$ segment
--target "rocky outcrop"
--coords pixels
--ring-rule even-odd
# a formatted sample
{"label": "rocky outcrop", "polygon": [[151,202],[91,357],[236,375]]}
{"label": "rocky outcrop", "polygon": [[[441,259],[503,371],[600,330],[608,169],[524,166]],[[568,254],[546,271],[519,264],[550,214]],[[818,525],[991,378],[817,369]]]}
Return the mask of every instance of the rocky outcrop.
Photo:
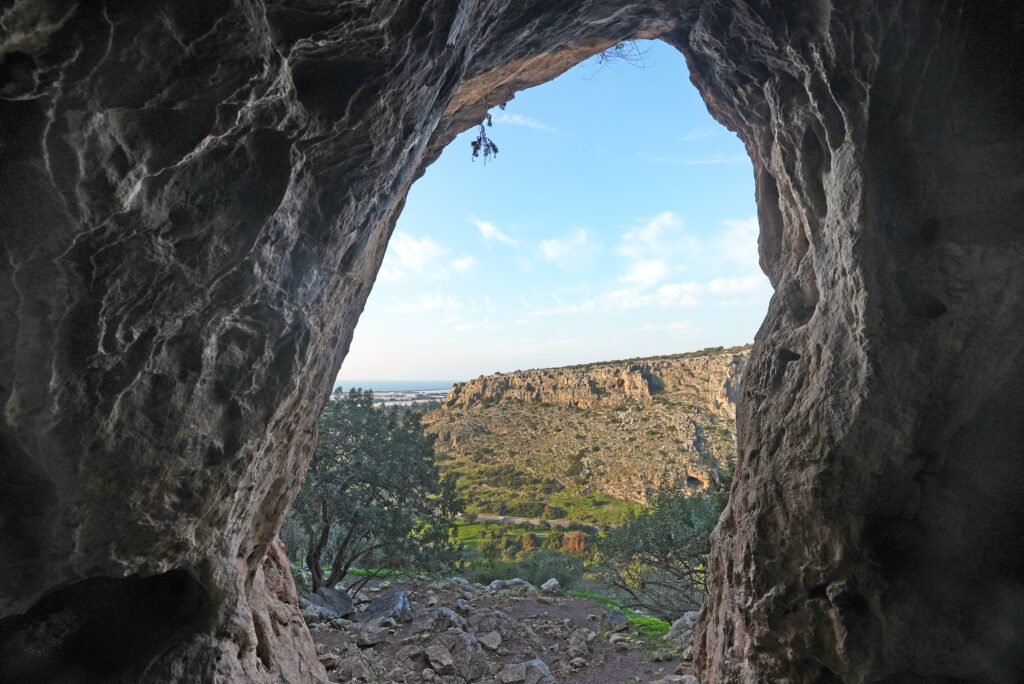
{"label": "rocky outcrop", "polygon": [[636,359],[628,361],[595,363],[577,366],[498,373],[455,384],[444,402],[444,409],[467,408],[476,404],[505,400],[558,405],[584,409],[600,406],[621,406],[631,401],[647,403],[659,392],[702,391],[713,401],[712,410],[724,409],[733,413],[747,354],[745,347],[726,352],[720,349],[671,356]]}
{"label": "rocky outcrop", "polygon": [[[98,3],[16,0],[0,10],[0,399],[0,607],[5,642],[63,658],[28,665],[109,678],[145,673],[147,681],[271,680],[294,651],[263,648],[254,616],[266,592],[254,579],[303,474],[314,436],[312,426],[346,350],[409,185],[457,133],[480,121],[485,110],[623,38],[660,36],[686,53],[693,79],[715,116],[745,140],[757,177],[761,261],[777,292],[751,354],[740,404],[740,467],[714,546],[710,597],[698,627],[698,659],[706,681],[855,681],[1014,680],[1020,676],[1022,574],[1020,559],[1024,353],[1024,228],[1022,224],[1024,19],[1014,0],[776,2],[747,0],[515,2],[446,0],[318,3],[301,0]],[[162,630],[110,632],[101,653],[78,654],[73,629],[62,646],[31,642],[58,612],[94,625],[118,594]]]}
{"label": "rocky outcrop", "polygon": [[454,385],[445,404],[423,417],[427,432],[439,436],[435,446],[442,471],[459,474],[460,493],[476,512],[539,517],[540,511],[502,509],[504,502],[528,499],[535,509],[554,500],[548,495],[576,485],[620,500],[646,503],[650,494],[659,490],[721,487],[736,458],[735,402],[749,350],[740,347],[728,350],[714,349],[677,355],[497,374]]}

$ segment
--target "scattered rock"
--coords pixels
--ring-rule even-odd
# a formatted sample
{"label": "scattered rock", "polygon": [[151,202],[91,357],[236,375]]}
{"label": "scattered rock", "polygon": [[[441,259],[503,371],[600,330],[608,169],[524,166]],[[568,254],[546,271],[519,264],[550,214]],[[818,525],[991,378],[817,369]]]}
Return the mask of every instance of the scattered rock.
{"label": "scattered rock", "polygon": [[402,647],[398,652],[396,656],[399,660],[415,660],[424,656],[424,648],[414,644],[410,644]]}
{"label": "scattered rock", "polygon": [[445,674],[451,674],[454,670],[454,659],[448,649],[442,643],[434,643],[424,650],[425,655],[432,668],[434,673]]}
{"label": "scattered rock", "polygon": [[616,631],[622,631],[627,629],[630,625],[628,618],[623,614],[615,611],[605,610],[601,617],[601,628]]}
{"label": "scattered rock", "polygon": [[492,651],[496,651],[502,642],[502,638],[500,633],[496,631],[491,631],[478,635],[477,639],[482,646],[487,650]]}
{"label": "scattered rock", "polygon": [[497,681],[501,684],[553,684],[554,680],[547,665],[538,658],[527,662],[508,664],[497,675]]}
{"label": "scattered rock", "polygon": [[355,612],[355,608],[352,599],[345,593],[329,587],[324,586],[319,588],[314,596],[318,596],[326,605],[330,609],[340,618],[347,617]]}
{"label": "scattered rock", "polygon": [[361,647],[365,648],[374,646],[385,641],[388,635],[388,631],[386,629],[370,627],[359,632],[356,636],[356,644]]}
{"label": "scattered rock", "polygon": [[543,583],[540,588],[543,593],[547,595],[558,596],[562,594],[562,590],[560,584],[556,578],[551,578]]}
{"label": "scattered rock", "polygon": [[330,670],[335,668],[340,660],[340,655],[331,653],[333,654],[328,654],[319,656],[318,660],[326,669]]}
{"label": "scattered rock", "polygon": [[455,611],[463,615],[469,615],[472,611],[472,607],[463,599],[461,598],[456,601],[455,606]]}
{"label": "scattered rock", "polygon": [[412,618],[411,606],[404,592],[395,590],[383,594],[373,601],[361,612],[356,615],[355,619],[359,622],[367,622],[378,619],[393,618],[399,622],[410,622]]}
{"label": "scattered rock", "polygon": [[474,681],[481,677],[488,672],[488,664],[484,653],[478,640],[473,636],[457,628],[451,628],[439,636],[438,640],[446,649],[454,659],[454,673],[468,682]]}
{"label": "scattered rock", "polygon": [[435,606],[422,611],[413,624],[413,631],[437,633],[442,632],[454,627],[464,630],[468,627],[467,621],[449,608],[441,606]]}

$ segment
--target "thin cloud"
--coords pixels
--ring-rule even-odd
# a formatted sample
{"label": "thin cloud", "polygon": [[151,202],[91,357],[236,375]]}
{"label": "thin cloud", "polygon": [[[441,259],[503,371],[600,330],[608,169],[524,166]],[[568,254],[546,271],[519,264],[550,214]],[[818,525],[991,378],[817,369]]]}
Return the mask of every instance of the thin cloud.
{"label": "thin cloud", "polygon": [[562,133],[557,129],[545,124],[535,119],[518,114],[501,113],[492,118],[492,122],[507,124],[516,125],[554,133]]}
{"label": "thin cloud", "polygon": [[683,135],[679,140],[683,142],[710,137],[719,133],[722,129],[719,127],[706,127],[702,128],[692,129]]}
{"label": "thin cloud", "polygon": [[687,320],[675,321],[660,324],[651,324],[649,323],[634,329],[635,331],[644,332],[657,332],[696,333],[701,331],[694,328],[691,322]]}
{"label": "thin cloud", "polygon": [[631,263],[626,274],[618,279],[623,283],[631,283],[642,289],[646,289],[652,287],[666,278],[670,270],[668,264],[662,259],[639,260]]}
{"label": "thin cloud", "polygon": [[472,256],[465,256],[451,261],[450,265],[452,269],[459,273],[466,273],[475,268],[478,262],[476,258]]}
{"label": "thin cloud", "polygon": [[554,238],[542,241],[538,246],[541,256],[546,260],[566,269],[577,267],[586,258],[589,246],[589,235],[585,229],[579,228],[568,238]]}
{"label": "thin cloud", "polygon": [[759,224],[755,215],[745,219],[726,220],[721,223],[727,228],[717,240],[717,252],[724,256],[726,260],[743,266],[746,271],[759,271],[758,239],[759,229]]}
{"label": "thin cloud", "polygon": [[380,270],[380,277],[386,281],[399,280],[409,271],[434,277],[447,277],[448,271],[440,262],[450,251],[428,237],[416,238],[402,231],[396,231],[390,240],[384,261]]}
{"label": "thin cloud", "polygon": [[393,298],[395,305],[391,313],[409,314],[428,313],[442,313],[445,322],[453,322],[457,320],[455,313],[463,309],[465,304],[450,295],[436,292],[422,294],[412,300],[406,300],[397,297]]}
{"label": "thin cloud", "polygon": [[646,161],[653,163],[660,163],[676,165],[695,166],[730,164],[749,162],[749,157],[744,155],[728,156],[719,156],[700,158],[681,158],[643,155],[639,155]]}
{"label": "thin cloud", "polygon": [[497,241],[512,246],[518,246],[518,241],[504,233],[495,225],[489,222],[479,220],[475,218],[470,218],[470,221],[477,227],[484,239],[488,241]]}

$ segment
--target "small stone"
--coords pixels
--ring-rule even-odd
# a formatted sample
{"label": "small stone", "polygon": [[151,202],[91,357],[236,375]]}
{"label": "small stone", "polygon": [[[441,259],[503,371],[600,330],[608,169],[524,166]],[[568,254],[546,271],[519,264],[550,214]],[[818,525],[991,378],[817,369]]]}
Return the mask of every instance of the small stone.
{"label": "small stone", "polygon": [[337,654],[331,653],[332,654],[322,655],[319,657],[319,661],[326,669],[330,670],[335,668],[341,657]]}
{"label": "small stone", "polygon": [[545,595],[557,596],[562,594],[562,590],[560,584],[557,579],[552,577],[541,585],[540,589]]}
{"label": "small stone", "polygon": [[435,671],[430,668],[426,668],[420,673],[423,681],[428,682],[434,681],[435,677]]}
{"label": "small stone", "polygon": [[438,642],[427,647],[424,652],[432,668],[435,673],[444,674],[454,670],[454,660],[448,649],[443,645]]}
{"label": "small stone", "polygon": [[491,631],[477,636],[477,639],[484,648],[492,652],[497,650],[502,642],[502,638],[499,632],[495,631]]}
{"label": "small stone", "polygon": [[574,657],[570,662],[570,666],[574,669],[580,669],[586,666],[586,659],[582,657]]}

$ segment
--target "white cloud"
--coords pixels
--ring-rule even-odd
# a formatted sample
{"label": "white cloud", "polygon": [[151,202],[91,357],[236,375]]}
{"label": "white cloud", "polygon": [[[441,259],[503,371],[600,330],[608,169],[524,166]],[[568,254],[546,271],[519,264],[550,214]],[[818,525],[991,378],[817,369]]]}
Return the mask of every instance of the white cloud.
{"label": "white cloud", "polygon": [[690,307],[698,305],[700,302],[699,296],[705,291],[705,286],[698,282],[691,281],[664,285],[658,288],[657,293],[659,305],[665,308],[674,306],[683,307]]}
{"label": "white cloud", "polygon": [[724,256],[726,260],[744,266],[743,271],[755,271],[759,272],[757,243],[759,231],[759,224],[756,216],[752,216],[746,219],[727,220],[722,222],[726,229],[720,236],[716,242],[716,251]]}
{"label": "white cloud", "polygon": [[566,269],[573,268],[580,265],[587,257],[590,245],[587,230],[578,227],[571,236],[566,238],[553,238],[542,241],[538,246],[540,253],[544,259]]}
{"label": "white cloud", "polygon": [[718,134],[724,128],[720,127],[706,127],[702,128],[692,129],[685,133],[680,139],[681,142],[685,142],[697,139],[707,138]]}
{"label": "white cloud", "polygon": [[741,277],[719,277],[708,284],[708,292],[717,295],[739,295],[757,292],[763,288],[768,281],[762,273],[752,273],[749,275],[744,275]]}
{"label": "white cloud", "polygon": [[447,254],[449,250],[439,245],[428,237],[417,239],[403,232],[396,231],[392,237],[389,247],[394,253],[400,264],[404,265],[417,272],[422,272],[429,266],[434,264],[441,257]]}
{"label": "white cloud", "polygon": [[440,313],[445,322],[454,322],[458,320],[456,313],[464,308],[464,304],[451,295],[436,292],[432,294],[427,293],[422,294],[410,301],[396,297],[392,299],[396,305],[391,311],[391,313],[405,314]]}
{"label": "white cloud", "polygon": [[475,218],[470,218],[470,220],[478,229],[483,237],[489,242],[493,240],[512,246],[518,246],[518,241],[502,232],[499,228],[492,223],[479,220]]}
{"label": "white cloud", "polygon": [[[411,272],[433,278],[448,278],[449,272],[442,260],[451,251],[428,237],[416,238],[402,231],[396,231],[390,241],[378,276],[385,281],[395,281],[401,279],[406,273]],[[449,265],[455,267],[455,261]]]}
{"label": "white cloud", "polygon": [[674,321],[658,324],[653,324],[649,323],[634,329],[641,332],[665,332],[688,333],[695,333],[700,331],[694,328],[691,322],[687,320]]}
{"label": "white cloud", "polygon": [[683,219],[673,212],[666,211],[627,231],[621,237],[618,253],[630,260],[663,259],[684,254],[692,254],[699,250],[699,243],[685,233]]}
{"label": "white cloud", "polygon": [[647,259],[632,262],[629,266],[626,274],[618,279],[623,283],[631,283],[642,289],[650,288],[665,279],[669,273],[669,265],[662,259]]}
{"label": "white cloud", "polygon": [[527,300],[521,294],[519,297],[520,301],[525,309],[530,309],[530,306]]}
{"label": "white cloud", "polygon": [[465,273],[471,270],[476,266],[478,262],[476,258],[472,256],[465,256],[460,258],[452,260],[450,263],[451,268],[460,273]]}
{"label": "white cloud", "polygon": [[547,125],[535,119],[518,114],[501,113],[492,117],[492,122],[499,123],[517,125],[554,133],[561,133],[558,129]]}

